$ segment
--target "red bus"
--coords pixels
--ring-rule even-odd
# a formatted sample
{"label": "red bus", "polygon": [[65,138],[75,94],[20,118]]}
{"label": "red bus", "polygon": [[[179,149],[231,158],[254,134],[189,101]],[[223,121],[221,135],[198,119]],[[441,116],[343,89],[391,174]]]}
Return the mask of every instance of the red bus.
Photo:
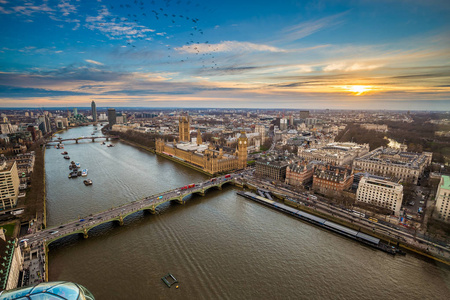
{"label": "red bus", "polygon": [[224,178],[230,178],[232,176],[229,174],[224,176],[226,177]]}
{"label": "red bus", "polygon": [[188,186],[184,186],[183,188],[182,186],[180,190],[185,190],[189,187]]}
{"label": "red bus", "polygon": [[187,186],[187,188],[191,188],[195,187],[195,184],[191,184]]}

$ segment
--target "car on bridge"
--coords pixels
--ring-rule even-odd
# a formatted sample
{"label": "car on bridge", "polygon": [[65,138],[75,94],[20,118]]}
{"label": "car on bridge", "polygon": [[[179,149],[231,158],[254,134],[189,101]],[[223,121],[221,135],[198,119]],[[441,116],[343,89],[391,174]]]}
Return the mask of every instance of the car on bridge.
{"label": "car on bridge", "polygon": [[164,197],[162,196],[160,196],[156,199],[160,200]]}
{"label": "car on bridge", "polygon": [[50,233],[53,234],[51,235],[58,233],[60,231],[54,231]]}

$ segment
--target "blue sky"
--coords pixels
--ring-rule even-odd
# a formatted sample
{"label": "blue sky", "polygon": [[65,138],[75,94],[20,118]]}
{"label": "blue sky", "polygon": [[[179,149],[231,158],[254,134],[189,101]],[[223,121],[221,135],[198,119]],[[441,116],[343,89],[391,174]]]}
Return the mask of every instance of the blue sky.
{"label": "blue sky", "polygon": [[450,1],[441,0],[315,1],[242,1],[141,0],[118,1],[50,0],[0,0],[0,107],[50,106],[86,106],[94,99],[99,106],[213,107],[388,109],[450,110]]}

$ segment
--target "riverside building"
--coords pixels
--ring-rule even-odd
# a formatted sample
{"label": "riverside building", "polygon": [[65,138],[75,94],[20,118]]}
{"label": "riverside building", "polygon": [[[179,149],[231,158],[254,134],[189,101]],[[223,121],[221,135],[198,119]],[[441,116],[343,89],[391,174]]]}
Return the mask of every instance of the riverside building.
{"label": "riverside building", "polygon": [[448,176],[442,175],[440,181],[437,191],[436,196],[436,205],[434,213],[434,217],[439,220],[446,222],[450,222],[450,210],[449,206],[450,202],[450,177]]}
{"label": "riverside building", "polygon": [[297,186],[303,186],[307,184],[312,181],[314,171],[314,167],[313,164],[307,164],[304,160],[304,162],[293,163],[287,166],[286,173],[286,178],[285,183],[290,185]]}
{"label": "riverside building", "polygon": [[353,168],[384,177],[394,177],[403,181],[417,184],[419,178],[423,173],[425,168],[431,163],[432,157],[432,152],[427,152],[419,153],[407,152],[397,149],[380,147],[362,156],[355,159],[353,163]]}
{"label": "riverside building", "polygon": [[157,153],[164,154],[184,162],[187,162],[199,168],[212,175],[239,169],[244,169],[247,165],[247,155],[248,140],[244,131],[242,132],[238,140],[237,150],[233,153],[224,153],[223,148],[215,149],[211,144],[203,143],[202,140],[200,131],[198,130],[196,140],[190,143],[190,130],[189,126],[190,122],[188,117],[181,117],[179,124],[179,142],[166,142],[162,139],[157,139],[155,144]]}
{"label": "riverside building", "polygon": [[352,185],[354,176],[352,170],[348,168],[329,165],[325,166],[321,166],[316,168],[313,175],[313,184],[312,189],[324,194],[330,191],[342,191],[349,190]]}
{"label": "riverside building", "polygon": [[360,180],[357,191],[356,196],[357,201],[364,202],[373,205],[391,210],[394,214],[398,216],[400,214],[400,210],[403,198],[403,185],[387,180],[373,177],[369,176],[365,176]]}
{"label": "riverside building", "polygon": [[0,164],[0,209],[4,210],[15,207],[17,203],[19,187],[20,181],[19,180],[16,161],[8,163],[4,161],[4,162]]}

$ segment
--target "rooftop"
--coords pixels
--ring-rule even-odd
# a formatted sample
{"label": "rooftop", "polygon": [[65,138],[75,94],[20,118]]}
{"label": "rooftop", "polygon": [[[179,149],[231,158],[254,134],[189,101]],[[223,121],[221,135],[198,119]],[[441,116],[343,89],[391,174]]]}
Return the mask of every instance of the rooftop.
{"label": "rooftop", "polygon": [[445,175],[441,175],[443,176],[440,178],[442,178],[441,185],[440,187],[446,189],[450,189],[450,176]]}

